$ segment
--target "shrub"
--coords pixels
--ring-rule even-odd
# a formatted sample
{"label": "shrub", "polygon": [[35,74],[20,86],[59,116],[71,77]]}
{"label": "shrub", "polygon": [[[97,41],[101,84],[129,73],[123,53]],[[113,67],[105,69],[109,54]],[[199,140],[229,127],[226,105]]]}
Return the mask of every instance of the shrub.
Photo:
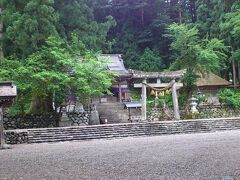
{"label": "shrub", "polygon": [[234,108],[240,108],[240,92],[234,91],[235,90],[225,89],[221,89],[218,93],[218,95],[220,103],[224,103],[225,104],[229,107]]}

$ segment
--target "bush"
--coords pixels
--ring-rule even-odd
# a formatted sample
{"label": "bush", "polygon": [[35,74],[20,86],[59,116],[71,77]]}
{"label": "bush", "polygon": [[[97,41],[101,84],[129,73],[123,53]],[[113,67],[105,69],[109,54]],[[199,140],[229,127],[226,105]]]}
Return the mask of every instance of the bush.
{"label": "bush", "polygon": [[235,90],[225,89],[221,89],[218,93],[218,95],[220,103],[224,103],[225,104],[229,107],[234,108],[240,108],[240,92],[234,91]]}

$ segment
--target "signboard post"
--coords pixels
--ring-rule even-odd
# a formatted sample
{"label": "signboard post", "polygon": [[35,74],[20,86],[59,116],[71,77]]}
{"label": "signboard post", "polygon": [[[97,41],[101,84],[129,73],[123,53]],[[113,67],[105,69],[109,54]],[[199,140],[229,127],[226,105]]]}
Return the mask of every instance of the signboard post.
{"label": "signboard post", "polygon": [[3,116],[3,108],[8,107],[11,105],[15,98],[17,94],[17,90],[15,85],[11,82],[0,82],[0,149],[5,149],[9,148],[9,146],[5,144],[4,133]]}

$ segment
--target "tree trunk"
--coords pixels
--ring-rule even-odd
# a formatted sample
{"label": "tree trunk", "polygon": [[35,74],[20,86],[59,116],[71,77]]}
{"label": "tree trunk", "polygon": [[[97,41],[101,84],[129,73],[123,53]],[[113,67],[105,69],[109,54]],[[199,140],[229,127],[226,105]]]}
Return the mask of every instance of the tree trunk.
{"label": "tree trunk", "polygon": [[190,5],[189,5],[192,19],[192,22],[195,23],[197,19],[196,10],[196,0],[190,0],[189,4],[190,3]]}
{"label": "tree trunk", "polygon": [[179,13],[179,23],[182,24],[182,0],[178,0],[178,4],[179,8],[178,7]]}
{"label": "tree trunk", "polygon": [[233,78],[233,83],[235,89],[237,87],[237,83],[236,72],[236,67],[235,60],[232,60],[232,64]]}
{"label": "tree trunk", "polygon": [[0,23],[0,63],[2,61],[4,57],[3,52],[3,47],[1,46],[3,46],[2,42],[3,34],[3,28],[2,13],[2,9],[0,6],[0,18],[1,16]]}
{"label": "tree trunk", "polygon": [[36,96],[32,98],[31,106],[29,112],[30,113],[37,113],[35,114],[44,113],[53,112],[52,99],[52,95],[47,95],[49,96],[45,97]]}
{"label": "tree trunk", "polygon": [[240,62],[238,60],[237,63],[237,71],[238,75],[237,78],[237,82],[239,82],[240,78]]}
{"label": "tree trunk", "polygon": [[144,26],[144,10],[142,6],[141,13],[141,22],[143,28]]}

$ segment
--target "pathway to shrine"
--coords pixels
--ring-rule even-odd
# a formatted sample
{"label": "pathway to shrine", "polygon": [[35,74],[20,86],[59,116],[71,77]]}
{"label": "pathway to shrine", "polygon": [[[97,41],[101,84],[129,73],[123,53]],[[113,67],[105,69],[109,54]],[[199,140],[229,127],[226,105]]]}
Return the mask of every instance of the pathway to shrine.
{"label": "pathway to shrine", "polygon": [[240,153],[239,149],[240,145],[240,130],[228,131],[212,133],[190,134],[147,137],[130,138],[107,140],[97,140],[77,142],[66,142],[50,144],[45,143],[39,144],[17,145],[12,149],[0,151],[0,179],[20,179],[29,180],[48,179],[71,180],[82,179],[86,180],[95,179],[106,180],[129,179],[133,180],[144,179],[177,179],[181,180],[192,179],[196,180],[201,179],[218,180],[225,176],[233,176],[236,180],[240,178]]}

